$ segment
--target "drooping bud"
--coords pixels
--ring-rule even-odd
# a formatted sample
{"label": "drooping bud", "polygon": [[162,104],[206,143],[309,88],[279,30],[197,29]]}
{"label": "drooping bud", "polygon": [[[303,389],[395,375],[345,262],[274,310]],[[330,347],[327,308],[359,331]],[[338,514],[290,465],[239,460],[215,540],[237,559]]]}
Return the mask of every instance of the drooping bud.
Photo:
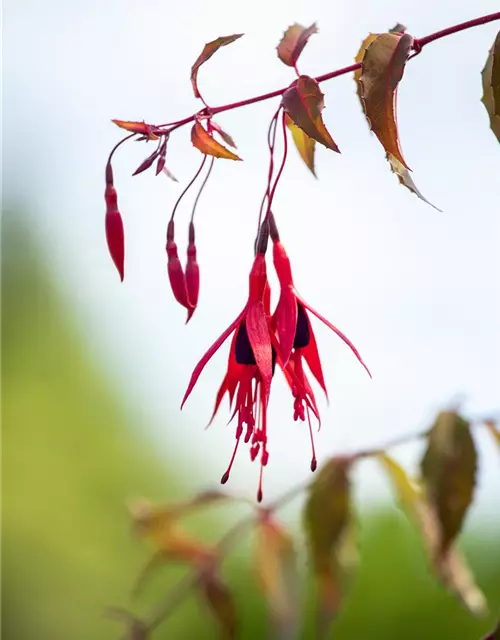
{"label": "drooping bud", "polygon": [[256,254],[260,254],[265,255],[267,248],[269,236],[269,224],[266,218],[262,223],[260,227],[259,233],[256,241],[255,250]]}
{"label": "drooping bud", "polygon": [[106,238],[109,252],[112,259],[119,273],[122,282],[124,278],[124,229],[122,217],[118,209],[117,198],[117,193],[113,183],[113,175],[111,165],[108,163],[106,167],[106,177],[105,200],[106,204],[105,225]]}
{"label": "drooping bud", "polygon": [[170,220],[167,230],[167,237],[166,250],[168,258],[167,265],[169,279],[172,291],[176,300],[188,310],[192,308],[188,299],[185,275],[178,255],[178,250],[174,238],[174,221]]}
{"label": "drooping bud", "polygon": [[186,323],[190,320],[194,312],[198,302],[200,281],[199,268],[197,261],[197,252],[195,242],[195,230],[193,221],[189,226],[189,233],[187,253],[187,259],[185,273],[185,277],[187,290],[188,300],[192,308],[188,310],[188,315]]}

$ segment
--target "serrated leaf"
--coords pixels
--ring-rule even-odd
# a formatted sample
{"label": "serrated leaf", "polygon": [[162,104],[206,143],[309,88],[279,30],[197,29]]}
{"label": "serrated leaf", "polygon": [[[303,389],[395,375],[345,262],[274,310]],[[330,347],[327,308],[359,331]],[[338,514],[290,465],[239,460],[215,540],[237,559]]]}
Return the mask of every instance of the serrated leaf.
{"label": "serrated leaf", "polygon": [[296,637],[299,629],[298,611],[299,607],[299,577],[297,567],[297,561],[292,538],[279,523],[267,517],[260,521],[256,528],[255,543],[255,565],[257,573],[264,595],[266,599],[274,630],[272,637],[281,640],[290,640]]}
{"label": "serrated leaf", "polygon": [[400,147],[396,119],[396,99],[398,85],[403,75],[406,62],[411,51],[414,39],[408,34],[399,34],[386,33],[377,35],[367,47],[362,60],[362,68],[359,78],[362,107],[371,128],[387,152],[392,155],[407,169],[409,168],[404,159]]}
{"label": "serrated leaf", "polygon": [[441,412],[428,435],[428,446],[421,463],[421,469],[427,500],[435,512],[440,524],[440,535],[439,552],[444,554],[460,531],[468,509],[473,499],[477,462],[477,455],[469,423],[453,411]]}
{"label": "serrated leaf", "polygon": [[319,31],[315,23],[308,27],[304,27],[297,22],[289,27],[284,34],[277,48],[278,56],[283,63],[294,68],[300,55],[311,36]]}
{"label": "serrated leaf", "polygon": [[314,481],[309,488],[309,494],[305,505],[304,516],[310,560],[314,570],[318,592],[317,617],[318,637],[324,636],[332,619],[338,610],[343,594],[343,589],[339,553],[346,532],[351,521],[351,507],[350,484],[348,474],[352,460],[348,458],[332,458],[322,467]]}
{"label": "serrated leaf", "polygon": [[125,121],[114,119],[113,118],[112,122],[119,127],[125,130],[130,132],[144,134],[146,137],[146,139],[157,140],[159,137],[151,133],[151,126],[144,122],[132,121]]}
{"label": "serrated leaf", "polygon": [[[362,62],[363,58],[368,47],[380,34],[376,33],[369,33],[367,37],[362,41],[360,48],[355,58],[355,62],[358,63]],[[363,111],[364,111],[362,100],[362,93],[361,89],[360,80],[362,68],[354,70],[354,79],[356,83],[356,87],[357,93],[362,105]]]}
{"label": "serrated leaf", "polygon": [[488,113],[490,120],[490,126],[500,143],[500,32],[499,32],[492,47],[489,52],[485,66],[482,71],[482,78],[483,92],[482,101]]}
{"label": "serrated leaf", "polygon": [[228,145],[236,149],[237,147],[232,137],[221,128],[215,121],[211,120],[211,126],[221,137]]}
{"label": "serrated leaf", "polygon": [[442,211],[424,197],[415,184],[409,172],[399,161],[396,157],[389,153],[386,156],[390,164],[391,171],[396,174],[398,181],[425,202],[435,209],[440,212]]}
{"label": "serrated leaf", "polygon": [[284,93],[282,99],[282,104],[285,111],[294,123],[310,137],[333,151],[339,152],[339,148],[333,140],[324,123],[321,114],[324,108],[324,96],[319,87],[318,82],[309,76],[301,75]]}
{"label": "serrated leaf", "polygon": [[209,155],[219,158],[241,161],[242,159],[225,147],[216,141],[203,127],[200,122],[195,122],[195,123],[191,131],[191,140],[193,145],[203,153]]}
{"label": "serrated leaf", "polygon": [[301,129],[295,124],[288,114],[286,114],[286,124],[290,131],[295,145],[303,161],[315,177],[317,177],[315,171],[315,151],[316,141],[310,137]]}
{"label": "serrated leaf", "polygon": [[235,34],[233,35],[220,37],[206,44],[205,45],[201,53],[191,68],[191,81],[195,97],[200,98],[201,96],[198,89],[197,82],[197,77],[200,66],[210,59],[217,50],[222,47],[232,43],[244,35],[245,34]]}
{"label": "serrated leaf", "polygon": [[211,573],[202,577],[199,583],[200,593],[216,619],[219,625],[221,632],[221,637],[231,640],[237,637],[237,631],[238,627],[236,610],[231,592],[227,586],[216,573]]}

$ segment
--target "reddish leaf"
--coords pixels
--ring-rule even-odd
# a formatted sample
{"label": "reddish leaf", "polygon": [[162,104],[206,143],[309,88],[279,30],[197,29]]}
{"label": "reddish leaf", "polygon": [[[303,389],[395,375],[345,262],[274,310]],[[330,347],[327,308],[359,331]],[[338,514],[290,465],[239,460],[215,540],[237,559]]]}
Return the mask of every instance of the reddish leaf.
{"label": "reddish leaf", "polygon": [[310,137],[300,128],[295,124],[288,114],[286,116],[286,123],[291,133],[295,145],[303,161],[316,178],[315,167],[315,151],[316,141]]}
{"label": "reddish leaf", "polygon": [[137,175],[143,172],[151,167],[153,163],[158,157],[160,153],[161,152],[157,149],[140,164],[138,168],[134,171],[133,176]]}
{"label": "reddish leaf", "polygon": [[203,153],[217,158],[221,158],[241,161],[241,158],[219,143],[204,129],[200,122],[196,121],[192,129],[191,136],[192,144]]}
{"label": "reddish leaf", "polygon": [[299,24],[295,23],[287,29],[277,48],[278,56],[283,63],[294,68],[302,51],[309,40],[310,36],[318,32],[315,22],[310,27],[306,28]]}
{"label": "reddish leaf", "polygon": [[285,110],[295,124],[309,136],[333,151],[339,152],[339,149],[324,125],[321,114],[324,108],[324,96],[321,91],[317,82],[313,78],[306,76],[301,76],[283,93],[282,103]]}
{"label": "reddish leaf", "polygon": [[460,531],[468,509],[473,499],[477,466],[477,455],[469,423],[454,412],[449,411],[440,413],[428,436],[428,446],[421,463],[421,467],[427,499],[438,517],[440,528],[440,552],[444,555]]}
{"label": "reddish leaf", "polygon": [[231,640],[237,637],[237,617],[233,597],[229,589],[219,576],[212,572],[201,576],[199,584],[201,594],[219,624],[222,637]]}
{"label": "reddish leaf", "polygon": [[202,52],[193,65],[191,71],[191,81],[195,97],[200,98],[201,96],[198,89],[197,82],[197,78],[199,67],[203,64],[221,47],[229,44],[240,38],[243,34],[233,34],[235,35],[220,37],[215,40],[208,43],[203,48]]}
{"label": "reddish leaf", "polygon": [[279,523],[269,517],[264,517],[259,523],[256,529],[255,547],[255,565],[258,577],[265,597],[268,603],[268,608],[273,624],[275,633],[272,637],[283,638],[296,637],[298,618],[299,577],[297,567],[297,560],[292,538]]}
{"label": "reddish leaf", "polygon": [[140,122],[136,121],[126,121],[114,119],[113,118],[112,122],[121,128],[125,130],[130,132],[143,134],[147,137],[143,138],[145,139],[157,140],[159,137],[151,133],[151,125],[146,124],[144,121]]}
{"label": "reddish leaf", "polygon": [[499,32],[491,49],[490,49],[486,64],[482,71],[483,96],[482,101],[489,115],[491,128],[498,140],[500,141],[500,32]]}
{"label": "reddish leaf", "polygon": [[211,119],[210,124],[212,129],[215,130],[228,145],[234,148],[238,148],[237,147],[232,137],[223,130],[217,123],[212,120]]}
{"label": "reddish leaf", "polygon": [[399,143],[396,119],[396,98],[398,85],[403,75],[405,66],[413,45],[413,37],[407,34],[398,34],[386,33],[377,35],[367,47],[362,59],[362,69],[359,77],[361,102],[371,129],[377,136],[387,152],[393,156],[407,169],[409,168],[403,158]]}

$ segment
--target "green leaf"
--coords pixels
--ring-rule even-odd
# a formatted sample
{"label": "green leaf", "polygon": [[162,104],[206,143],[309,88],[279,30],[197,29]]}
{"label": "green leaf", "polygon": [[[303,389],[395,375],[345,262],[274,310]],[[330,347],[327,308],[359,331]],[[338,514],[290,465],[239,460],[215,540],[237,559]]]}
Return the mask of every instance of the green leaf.
{"label": "green leaf", "polygon": [[454,412],[448,411],[439,414],[428,436],[428,446],[421,463],[421,468],[427,500],[438,518],[440,530],[439,552],[443,555],[460,532],[465,516],[473,498],[477,465],[477,455],[469,423]]}
{"label": "green leaf", "polygon": [[345,541],[345,536],[351,523],[351,497],[349,475],[352,458],[331,458],[321,469],[309,488],[309,492],[304,511],[304,520],[307,535],[310,561],[315,574],[318,595],[317,612],[318,637],[324,636],[332,619],[339,609],[343,593],[342,574],[341,570],[342,562],[339,553]]}
{"label": "green leaf", "polygon": [[289,115],[293,122],[309,136],[333,151],[339,152],[339,149],[324,124],[321,114],[324,108],[324,96],[319,87],[318,82],[309,76],[301,75],[284,93],[282,99],[282,104],[286,113]]}
{"label": "green leaf", "polygon": [[201,96],[198,89],[197,81],[198,71],[202,64],[209,60],[218,49],[235,41],[245,34],[235,34],[233,35],[220,37],[206,44],[205,45],[201,53],[193,65],[191,71],[191,81],[195,97],[200,98]]}
{"label": "green leaf", "polygon": [[299,577],[297,567],[297,560],[292,538],[277,521],[268,516],[262,519],[256,527],[254,553],[256,572],[268,605],[268,610],[271,618],[273,629],[272,637],[281,640],[287,640],[297,637],[299,626]]}

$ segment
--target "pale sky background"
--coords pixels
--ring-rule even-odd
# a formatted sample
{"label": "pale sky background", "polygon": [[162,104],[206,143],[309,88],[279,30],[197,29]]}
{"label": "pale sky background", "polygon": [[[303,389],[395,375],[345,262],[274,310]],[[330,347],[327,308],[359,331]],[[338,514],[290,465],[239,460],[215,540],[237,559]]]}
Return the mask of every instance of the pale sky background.
{"label": "pale sky background", "polygon": [[[300,60],[301,71],[312,76],[351,64],[363,38],[371,31],[384,31],[400,21],[417,37],[498,9],[495,0],[344,2],[291,0],[115,1],[7,0],[4,4],[4,197],[30,196],[32,220],[50,263],[76,310],[77,319],[91,352],[103,359],[143,430],[149,430],[166,462],[182,463],[194,489],[218,483],[234,445],[234,426],[225,427],[227,406],[209,432],[204,430],[227,362],[227,345],[211,363],[182,413],[177,410],[193,367],[209,345],[238,314],[246,299],[255,225],[267,171],[266,136],[268,123],[278,104],[276,100],[220,115],[216,120],[235,137],[243,163],[218,161],[197,213],[197,245],[202,278],[200,304],[190,325],[184,327],[185,313],[174,300],[168,284],[164,249],[166,222],[176,198],[198,165],[200,153],[191,147],[188,126],[172,136],[167,163],[181,184],[148,173],[132,178],[131,173],[153,148],[130,143],[114,164],[120,207],[126,226],[126,278],[122,285],[107,252],[104,233],[104,168],[108,152],[121,135],[110,118],[164,122],[187,116],[202,106],[192,97],[189,70],[205,43],[221,35],[243,32],[247,35],[214,56],[199,73],[199,84],[207,100],[215,106],[286,86],[295,76],[276,57],[275,47],[288,24],[318,22],[320,33],[311,39]],[[407,67],[399,95],[399,126],[404,155],[423,194],[444,211],[439,213],[398,185],[362,115],[351,75],[323,84],[326,97],[325,121],[343,154],[317,149],[317,182],[292,150],[274,205],[283,241],[292,260],[296,283],[303,296],[351,338],[374,373],[371,381],[342,342],[319,323],[314,323],[331,400],[329,408],[317,392],[324,426],[316,438],[318,457],[379,445],[397,436],[425,428],[436,412],[462,396],[466,413],[483,415],[500,409],[500,300],[498,282],[500,270],[500,151],[482,104],[480,73],[499,26],[494,23],[431,44]],[[292,422],[292,402],[281,375],[276,376],[269,415],[270,461],[265,476],[265,495],[270,498],[308,476],[310,456],[306,425]],[[477,430],[481,461],[478,510],[498,522],[499,456],[487,434]],[[259,472],[242,446],[228,488],[254,494]],[[374,464],[363,462],[358,489],[362,497],[387,496],[387,488]],[[176,224],[180,256],[184,256],[191,197],[181,207]],[[412,445],[397,451],[411,469],[421,448]]]}

